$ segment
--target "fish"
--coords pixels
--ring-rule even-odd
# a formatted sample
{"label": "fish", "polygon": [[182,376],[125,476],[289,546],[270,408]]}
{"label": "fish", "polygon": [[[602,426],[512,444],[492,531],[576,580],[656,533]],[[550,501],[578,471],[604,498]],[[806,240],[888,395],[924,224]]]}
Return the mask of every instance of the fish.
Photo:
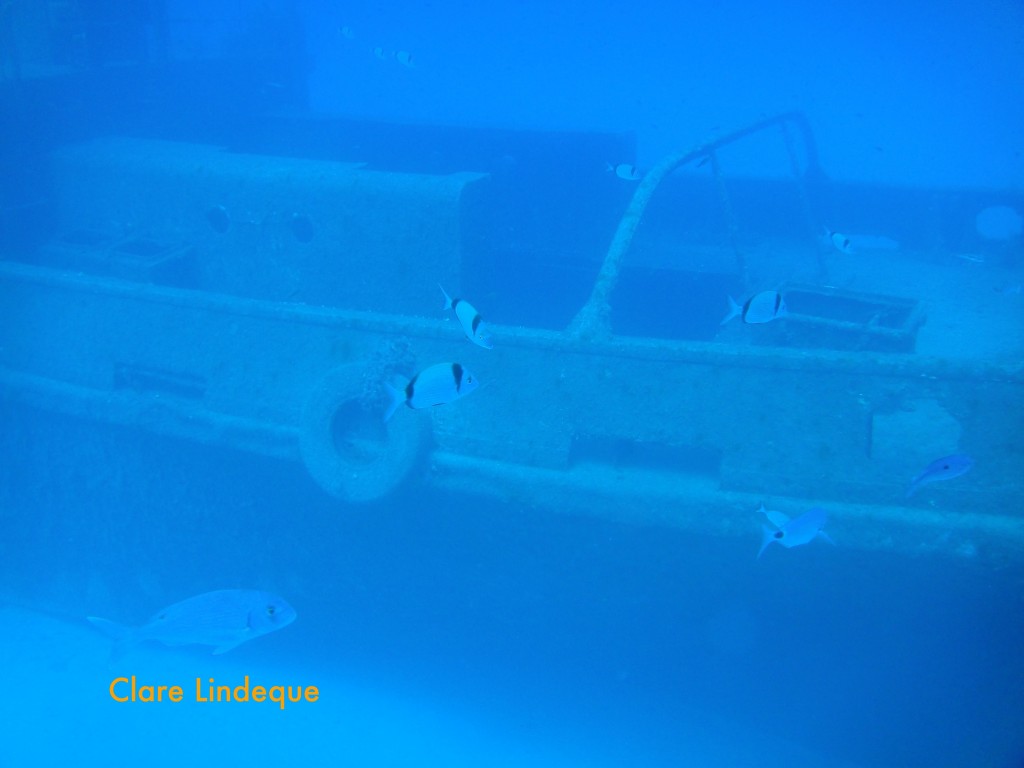
{"label": "fish", "polygon": [[404,66],[411,68],[413,67],[413,58],[411,52],[400,50],[394,53],[394,57],[396,61]]}
{"label": "fish", "polygon": [[471,393],[479,387],[479,381],[475,375],[458,363],[440,363],[428,367],[417,373],[402,389],[386,384],[390,401],[383,420],[388,421],[400,405],[404,404],[412,409],[418,409],[450,403]]}
{"label": "fish", "polygon": [[296,619],[296,612],[288,602],[275,594],[254,590],[227,589],[208,592],[184,600],[160,610],[144,625],[131,627],[98,617],[86,617],[90,623],[114,641],[113,658],[119,658],[125,651],[142,642],[155,641],[168,646],[195,645],[212,646],[214,655],[226,653],[244,642],[286,627]]}
{"label": "fish", "polygon": [[770,543],[776,542],[784,547],[789,548],[806,544],[817,538],[821,538],[833,545],[836,543],[822,530],[827,520],[827,513],[821,507],[815,507],[793,519],[781,512],[766,509],[762,503],[759,511],[765,515],[775,528],[762,525],[763,534],[761,546],[757,556],[758,560]]}
{"label": "fish", "polygon": [[386,60],[386,54],[383,47],[378,46],[373,49],[374,56],[380,60]]}
{"label": "fish", "polygon": [[340,27],[340,33],[345,39],[352,40],[355,36],[354,31],[351,26],[344,25]]}
{"label": "fish", "polygon": [[829,240],[833,247],[840,252],[846,255],[852,255],[854,251],[849,237],[840,233],[832,231],[826,228],[826,233]]}
{"label": "fish", "polygon": [[751,297],[741,306],[734,301],[732,297],[728,297],[729,311],[719,325],[724,325],[737,316],[741,316],[744,323],[753,324],[763,324],[788,315],[788,310],[781,294],[776,291],[763,291]]}
{"label": "fish", "polygon": [[950,479],[963,475],[972,469],[974,462],[970,456],[963,454],[953,454],[937,459],[932,462],[912,480],[905,494],[905,498],[909,498],[915,494],[919,488],[927,484]]}
{"label": "fish", "polygon": [[984,255],[976,253],[960,253],[955,255],[955,257],[964,261],[980,264],[984,264],[986,260]]}
{"label": "fish", "polygon": [[606,163],[606,171],[613,172],[619,178],[628,181],[637,181],[640,177],[640,173],[634,165],[625,163],[614,165]]}
{"label": "fish", "polygon": [[487,349],[494,349],[491,337],[477,310],[465,300],[458,298],[452,299],[443,288],[439,285],[445,300],[443,310],[452,309],[462,328],[467,338],[477,345]]}

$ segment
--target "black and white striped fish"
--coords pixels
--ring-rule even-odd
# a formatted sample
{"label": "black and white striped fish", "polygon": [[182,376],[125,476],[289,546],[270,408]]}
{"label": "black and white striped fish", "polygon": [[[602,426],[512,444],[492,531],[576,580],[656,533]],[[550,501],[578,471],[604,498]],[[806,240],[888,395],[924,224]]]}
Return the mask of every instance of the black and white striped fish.
{"label": "black and white striped fish", "polygon": [[477,377],[458,363],[440,363],[427,367],[418,373],[401,389],[387,384],[390,401],[384,418],[386,422],[403,403],[410,408],[417,409],[450,403],[474,391],[480,385]]}
{"label": "black and white striped fish", "polygon": [[830,230],[828,227],[825,227],[825,234],[832,246],[838,251],[846,255],[852,255],[854,252],[852,243],[849,237],[841,233]]}
{"label": "black and white striped fish", "polygon": [[781,294],[776,291],[762,291],[749,298],[742,306],[736,303],[732,298],[728,296],[729,312],[721,322],[722,326],[737,316],[741,317],[744,323],[751,324],[763,324],[787,316],[788,312],[785,302]]}
{"label": "black and white striped fish", "polygon": [[443,287],[439,285],[445,300],[444,309],[452,309],[466,336],[474,343],[487,349],[493,349],[493,344],[491,338],[479,313],[473,306],[463,299],[457,298],[453,299],[446,293]]}

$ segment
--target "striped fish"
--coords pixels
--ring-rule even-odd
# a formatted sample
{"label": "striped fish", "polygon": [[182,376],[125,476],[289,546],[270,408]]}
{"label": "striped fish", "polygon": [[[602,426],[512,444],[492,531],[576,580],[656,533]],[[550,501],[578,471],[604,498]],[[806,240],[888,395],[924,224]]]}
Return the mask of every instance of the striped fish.
{"label": "striped fish", "polygon": [[479,382],[475,375],[458,363],[439,363],[424,369],[418,373],[401,389],[387,384],[390,401],[384,420],[388,421],[400,405],[404,404],[410,408],[417,409],[450,403],[470,393],[479,387]]}
{"label": "striped fish", "polygon": [[776,291],[761,291],[750,298],[741,306],[728,296],[729,312],[721,322],[723,326],[737,316],[741,317],[744,323],[751,324],[763,324],[786,316],[788,312],[785,302],[781,294]]}
{"label": "striped fish", "polygon": [[464,332],[468,339],[480,346],[487,349],[493,349],[493,344],[491,338],[479,313],[469,302],[459,298],[452,299],[445,291],[443,287],[439,285],[444,297],[444,310],[452,309]]}

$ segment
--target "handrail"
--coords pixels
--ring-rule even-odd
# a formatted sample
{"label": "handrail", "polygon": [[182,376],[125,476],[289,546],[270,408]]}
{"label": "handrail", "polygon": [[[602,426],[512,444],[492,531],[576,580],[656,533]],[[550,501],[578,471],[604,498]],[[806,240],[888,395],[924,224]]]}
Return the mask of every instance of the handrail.
{"label": "handrail", "polygon": [[[702,144],[690,150],[676,152],[664,158],[651,169],[640,182],[619,224],[587,302],[570,324],[568,334],[578,338],[592,338],[610,335],[610,311],[609,298],[616,284],[622,261],[629,248],[638,225],[653,193],[663,179],[679,167],[699,158],[710,162],[717,181],[719,194],[730,224],[730,234],[741,272],[746,279],[746,266],[735,239],[735,224],[716,153],[718,149],[767,128],[778,125],[785,129],[788,124],[794,124],[799,131],[805,148],[807,166],[803,176],[821,176],[816,144],[806,117],[800,112],[792,111],[766,118],[717,139]],[[803,186],[804,178],[799,175],[799,165],[792,142],[787,132],[785,142],[793,170],[801,187],[801,195],[806,204],[807,196]]]}

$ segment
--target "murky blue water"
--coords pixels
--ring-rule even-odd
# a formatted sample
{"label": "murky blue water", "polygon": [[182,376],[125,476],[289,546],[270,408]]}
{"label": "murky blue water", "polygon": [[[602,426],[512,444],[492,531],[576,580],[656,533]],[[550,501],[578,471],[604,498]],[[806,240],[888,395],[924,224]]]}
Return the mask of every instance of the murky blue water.
{"label": "murky blue water", "polygon": [[[433,467],[419,465],[395,493],[367,504],[348,505],[324,493],[299,462],[165,436],[122,423],[154,423],[162,414],[160,399],[120,419],[101,401],[94,416],[13,374],[49,375],[48,333],[26,322],[32,299],[4,288],[0,342],[0,656],[3,660],[0,765],[290,765],[311,761],[363,766],[901,766],[1015,768],[1024,760],[1024,567],[1014,545],[915,555],[837,543],[758,552],[761,521],[751,509],[749,536],[723,536],[545,509],[510,496],[448,494],[430,482]],[[1,28],[0,259],[48,267],[35,253],[61,230],[50,153],[68,144],[110,135],[229,146],[240,152],[368,163],[371,170],[427,174],[488,173],[487,192],[467,210],[462,286],[488,318],[507,327],[563,329],[582,305],[636,183],[615,178],[604,166],[628,162],[646,173],[664,154],[720,136],[771,114],[799,109],[813,126],[821,166],[834,180],[875,185],[881,204],[861,190],[814,201],[810,219],[862,232],[872,259],[910,249],[946,269],[933,281],[976,291],[978,341],[951,338],[949,346],[989,348],[1019,386],[1021,242],[1012,214],[989,214],[998,239],[974,226],[979,207],[1022,203],[1024,9],[1010,2],[848,5],[704,3],[671,10],[661,4],[402,4],[127,2],[2,9]],[[704,341],[715,339],[729,294],[743,289],[731,261],[677,271],[684,237],[722,250],[728,225],[715,205],[694,211],[685,180],[653,202],[633,255],[641,266],[623,274],[611,326],[620,334]],[[295,624],[222,655],[146,644],[111,662],[108,642],[83,620],[89,614],[137,625],[178,599],[221,588],[265,589],[286,597],[299,614]],[[723,170],[733,179],[741,243],[816,237],[799,197],[781,198],[748,181],[788,175],[787,154],[757,140],[722,153]],[[236,687],[247,674],[254,685],[318,686],[318,702],[195,703],[195,678]],[[286,249],[319,236],[318,224],[235,209],[231,223]],[[90,386],[136,391],[158,384],[172,401],[202,386],[155,369],[117,367],[113,384],[97,373]],[[142,684],[183,686],[182,703],[115,703],[110,682],[134,675]],[[998,447],[1002,462],[973,470],[1004,490],[1020,482],[1020,445]],[[188,216],[219,225],[206,200],[165,211],[169,231],[186,232]],[[936,483],[917,508],[942,516],[959,514],[956,498]],[[682,453],[639,453],[611,464],[663,470]],[[145,235],[117,211],[95,227],[119,238]],[[931,207],[928,189],[967,189],[953,211]],[[250,339],[243,355],[257,377],[276,364]],[[752,264],[781,283],[807,266]],[[1007,420],[1020,420],[1020,391],[1001,389]],[[717,456],[684,457],[697,474],[715,475]],[[424,315],[442,302],[433,280],[424,286]],[[886,203],[893,189],[912,190],[907,208]],[[156,185],[131,191],[141,204],[162,192]],[[465,429],[466,454],[473,455],[473,423],[445,425]],[[82,371],[105,370],[111,361],[81,360]],[[596,435],[588,461],[607,448]],[[946,317],[932,305],[931,330]],[[576,387],[600,387],[600,372]],[[430,418],[401,409],[394,419]]]}

